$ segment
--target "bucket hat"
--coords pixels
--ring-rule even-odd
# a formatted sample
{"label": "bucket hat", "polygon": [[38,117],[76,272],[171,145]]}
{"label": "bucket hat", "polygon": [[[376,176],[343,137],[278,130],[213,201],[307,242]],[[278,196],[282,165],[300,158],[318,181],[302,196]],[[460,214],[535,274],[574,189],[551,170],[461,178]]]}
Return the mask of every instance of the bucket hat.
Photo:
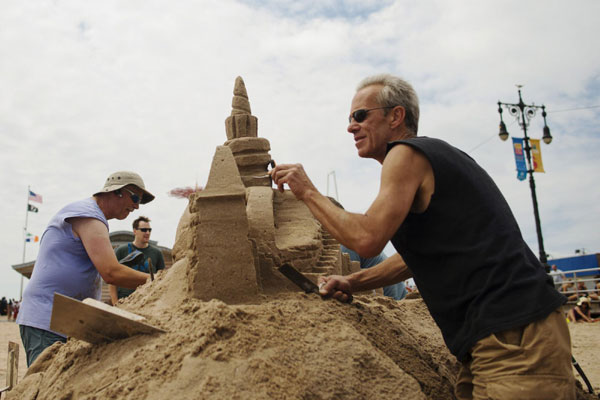
{"label": "bucket hat", "polygon": [[102,189],[93,195],[115,191],[131,184],[137,187],[143,191],[143,194],[140,203],[145,204],[153,200],[156,197],[146,190],[141,176],[134,172],[126,171],[119,171],[110,175],[106,180]]}
{"label": "bucket hat", "polygon": [[577,303],[577,306],[582,306],[584,302],[587,302],[589,306],[591,302],[589,298],[585,296],[582,296]]}

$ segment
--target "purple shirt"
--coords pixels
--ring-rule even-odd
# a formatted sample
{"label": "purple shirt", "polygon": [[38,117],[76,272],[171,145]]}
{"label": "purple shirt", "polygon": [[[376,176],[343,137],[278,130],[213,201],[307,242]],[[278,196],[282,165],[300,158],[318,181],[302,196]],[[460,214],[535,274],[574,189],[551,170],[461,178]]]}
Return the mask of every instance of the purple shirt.
{"label": "purple shirt", "polygon": [[[74,217],[94,218],[103,222],[108,229],[108,223],[103,213],[93,198],[88,198],[67,205],[52,218],[42,236],[40,243],[40,248],[31,279],[24,292],[21,307],[16,322],[20,325],[24,325],[50,331],[50,324],[54,293],[58,293],[81,300],[89,297],[99,300],[101,296],[101,279],[99,274],[88,255],[80,239],[74,236],[71,224],[65,220]],[[54,333],[64,336],[58,332]]]}

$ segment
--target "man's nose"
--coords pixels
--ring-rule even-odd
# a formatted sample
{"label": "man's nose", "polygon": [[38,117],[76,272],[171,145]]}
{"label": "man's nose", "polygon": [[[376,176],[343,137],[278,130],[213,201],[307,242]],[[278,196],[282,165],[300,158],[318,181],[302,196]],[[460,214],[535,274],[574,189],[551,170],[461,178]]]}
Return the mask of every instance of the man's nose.
{"label": "man's nose", "polygon": [[356,133],[360,126],[353,118],[349,123],[347,130],[348,132],[353,134]]}
{"label": "man's nose", "polygon": [[139,209],[139,203],[133,203],[133,207],[136,209]]}

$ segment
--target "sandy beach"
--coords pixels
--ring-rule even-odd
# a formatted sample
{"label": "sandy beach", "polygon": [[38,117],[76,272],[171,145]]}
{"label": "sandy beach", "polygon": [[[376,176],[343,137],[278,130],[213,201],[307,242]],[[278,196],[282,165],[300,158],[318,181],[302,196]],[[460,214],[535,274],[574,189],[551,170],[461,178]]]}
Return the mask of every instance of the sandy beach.
{"label": "sandy beach", "polygon": [[[571,323],[569,325],[572,337],[573,349],[573,355],[579,363],[593,386],[596,393],[600,392],[600,365],[597,361],[600,357],[600,323],[581,323],[577,324]],[[378,299],[374,301],[365,300],[362,304],[368,308],[372,308],[374,304],[381,314],[390,314],[387,318],[380,314],[381,319],[389,322],[397,317],[399,311],[418,314],[418,319],[426,319],[425,313],[425,309],[420,305],[411,301],[405,301],[403,305],[396,311],[391,302],[386,300],[380,300],[384,302],[377,307]],[[0,352],[0,381],[3,385],[5,381],[6,367],[6,351],[8,341],[14,341],[21,344],[18,327],[14,322],[7,321],[5,316],[0,319],[0,347],[3,349]],[[439,332],[433,332],[431,324],[426,324],[420,328],[424,331],[419,333],[418,325],[414,325],[410,324],[409,329],[411,335],[421,344],[430,343],[426,346],[432,346],[430,341],[432,335],[439,341]],[[302,367],[307,371],[295,371],[299,374],[316,374],[310,369],[319,368],[327,369],[335,367],[332,364],[328,365],[312,360],[316,362],[313,367],[308,363]],[[24,351],[21,345],[19,365],[19,381],[22,380],[27,370]],[[326,329],[321,328],[323,341],[328,337],[334,338],[337,334],[335,329],[330,332]],[[210,301],[200,308],[207,307],[204,311],[204,314],[216,306],[218,309],[225,306]],[[394,348],[393,337],[387,337],[385,347]],[[282,316],[274,309],[270,310],[263,310],[270,314],[274,312],[278,317]],[[104,353],[109,346],[99,346],[100,354]],[[584,382],[575,371],[575,375],[585,389]],[[82,344],[71,348],[86,348],[90,346]],[[315,376],[321,376],[329,372],[323,370]],[[140,393],[140,396],[133,398],[146,398],[146,393]],[[371,327],[369,336],[378,330]],[[285,310],[288,307],[283,307],[281,302],[277,308]],[[212,318],[207,318],[205,322],[211,320],[215,321],[215,317],[213,314]],[[114,357],[116,353],[107,353],[104,355]],[[315,305],[323,305],[327,303],[319,302],[312,303]],[[402,346],[402,340],[398,339],[398,348]],[[391,382],[381,382],[383,388]],[[304,303],[294,301],[290,304],[296,305]],[[327,325],[327,321],[319,321],[323,326]],[[169,378],[182,378],[179,376],[169,376]],[[122,347],[116,343],[112,347]],[[165,376],[171,373],[164,370]],[[120,382],[121,385],[127,385],[127,382]],[[265,339],[266,343],[272,338]],[[219,379],[216,375],[212,379]],[[285,347],[284,342],[279,344]],[[171,324],[176,323],[172,319]],[[402,357],[399,353],[396,357]],[[107,368],[109,364],[102,366]],[[346,378],[351,380],[351,376]],[[339,307],[340,310],[345,307]],[[359,371],[362,368],[358,366]],[[161,372],[157,371],[159,376]],[[130,378],[134,378],[131,374]],[[268,321],[267,316],[265,320]],[[239,349],[239,342],[237,346]]]}
{"label": "sandy beach", "polygon": [[[592,385],[595,393],[600,393],[600,321],[593,323],[569,323],[572,345],[572,352],[574,357],[581,367],[583,371]],[[585,390],[586,386],[580,377],[578,373],[574,370],[576,378],[582,383]]]}
{"label": "sandy beach", "polygon": [[8,343],[10,341],[18,343],[20,347],[19,354],[19,381],[22,380],[27,370],[26,359],[25,353],[21,341],[19,333],[19,326],[13,321],[8,321],[6,316],[0,316],[0,387],[5,387],[7,363]]}

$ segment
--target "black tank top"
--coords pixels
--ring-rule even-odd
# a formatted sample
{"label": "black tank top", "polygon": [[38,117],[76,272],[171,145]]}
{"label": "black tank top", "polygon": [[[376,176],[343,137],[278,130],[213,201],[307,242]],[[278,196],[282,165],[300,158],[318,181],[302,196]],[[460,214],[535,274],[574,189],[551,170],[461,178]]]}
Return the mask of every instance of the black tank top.
{"label": "black tank top", "polygon": [[435,180],[434,194],[426,211],[420,214],[410,213],[392,238],[392,243],[405,261],[432,316],[440,328],[448,348],[461,361],[466,359],[471,348],[476,342],[492,333],[519,327],[544,317],[564,303],[567,299],[555,290],[552,279],[524,241],[515,219],[505,199],[489,175],[468,155],[441,140],[425,137],[417,137],[389,143],[387,151],[397,145],[408,145],[422,152],[431,164]]}

